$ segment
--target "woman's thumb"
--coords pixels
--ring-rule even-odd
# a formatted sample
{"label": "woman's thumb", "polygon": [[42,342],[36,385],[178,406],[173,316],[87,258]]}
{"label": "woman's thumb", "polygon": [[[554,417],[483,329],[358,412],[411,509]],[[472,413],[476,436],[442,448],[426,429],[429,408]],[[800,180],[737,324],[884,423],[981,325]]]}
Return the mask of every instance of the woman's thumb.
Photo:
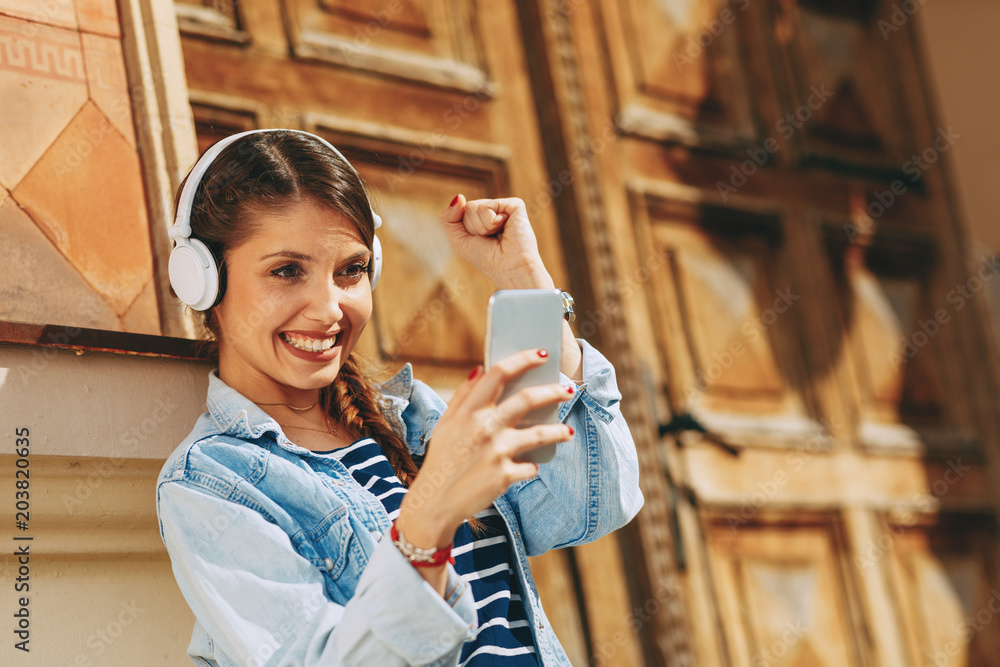
{"label": "woman's thumb", "polygon": [[442,212],[441,217],[442,221],[453,223],[461,221],[464,216],[466,200],[463,194],[457,194],[446,209]]}

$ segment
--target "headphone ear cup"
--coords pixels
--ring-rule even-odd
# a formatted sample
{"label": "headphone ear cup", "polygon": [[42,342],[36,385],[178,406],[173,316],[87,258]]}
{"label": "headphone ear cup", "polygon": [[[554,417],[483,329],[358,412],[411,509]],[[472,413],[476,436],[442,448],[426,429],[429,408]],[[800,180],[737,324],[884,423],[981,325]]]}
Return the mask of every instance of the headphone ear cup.
{"label": "headphone ear cup", "polygon": [[382,249],[379,237],[373,236],[372,259],[373,267],[371,277],[371,290],[374,291],[380,278],[382,266]]}
{"label": "headphone ear cup", "polygon": [[210,250],[203,242],[195,238],[178,239],[178,244],[171,252],[168,263],[168,272],[171,286],[180,300],[195,310],[204,311],[215,305],[219,288],[219,275],[218,268]]}

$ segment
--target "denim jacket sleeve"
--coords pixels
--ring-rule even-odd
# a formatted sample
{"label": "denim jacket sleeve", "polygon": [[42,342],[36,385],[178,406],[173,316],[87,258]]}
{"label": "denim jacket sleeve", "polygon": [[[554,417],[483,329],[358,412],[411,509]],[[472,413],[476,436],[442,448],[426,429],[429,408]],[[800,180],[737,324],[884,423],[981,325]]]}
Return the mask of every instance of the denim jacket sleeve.
{"label": "denim jacket sleeve", "polygon": [[310,563],[296,553],[286,533],[255,510],[176,480],[159,485],[157,501],[162,533],[180,589],[207,635],[218,664],[283,666],[342,665],[457,665],[463,643],[473,637],[477,619],[471,591],[448,565],[448,601],[440,596],[401,555],[389,539],[380,540],[358,582],[354,596],[343,607],[325,596],[322,575]]}
{"label": "denim jacket sleeve", "polygon": [[[554,460],[541,465],[537,478],[515,485],[505,494],[518,515],[528,554],[533,557],[550,549],[583,544],[597,539],[628,523],[638,512],[644,501],[639,487],[637,454],[631,434],[619,407],[621,396],[617,386],[615,370],[608,360],[585,341],[580,340],[583,357],[583,381],[571,400],[561,407],[560,418],[575,429],[574,439],[559,445]],[[571,384],[569,377],[561,376],[563,384]]]}

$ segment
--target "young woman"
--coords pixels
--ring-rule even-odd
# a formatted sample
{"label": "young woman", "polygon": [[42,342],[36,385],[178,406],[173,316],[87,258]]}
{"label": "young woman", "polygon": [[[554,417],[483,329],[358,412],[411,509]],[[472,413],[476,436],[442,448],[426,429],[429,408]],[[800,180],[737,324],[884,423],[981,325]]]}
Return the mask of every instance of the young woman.
{"label": "young woman", "polygon": [[[373,385],[351,353],[372,313],[372,290],[380,269],[381,251],[374,233],[379,222],[356,172],[334,147],[315,135],[287,129],[237,134],[209,149],[192,171],[179,198],[169,276],[177,295],[203,314],[219,368],[210,372],[206,412],[163,466],[156,486],[160,528],[179,587],[197,619],[188,653],[198,665],[508,665],[569,665],[542,611],[526,557],[596,539],[626,524],[642,506],[634,444],[620,411],[614,368],[564,323],[561,383],[527,389],[497,403],[506,382],[544,361],[546,350],[528,350],[502,360],[488,371],[476,366],[447,406],[428,386],[413,378],[409,364],[385,384]],[[520,199],[467,201],[459,194],[440,218],[454,249],[502,288],[553,288]],[[560,403],[561,424],[514,428],[525,412]],[[540,466],[518,460],[520,453],[559,442],[556,458]]]}

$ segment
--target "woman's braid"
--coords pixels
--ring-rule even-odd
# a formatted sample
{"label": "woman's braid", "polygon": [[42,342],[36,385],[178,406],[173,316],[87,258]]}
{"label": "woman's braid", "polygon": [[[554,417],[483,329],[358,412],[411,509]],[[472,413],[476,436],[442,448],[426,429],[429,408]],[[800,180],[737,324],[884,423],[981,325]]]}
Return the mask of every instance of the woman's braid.
{"label": "woman's braid", "polygon": [[390,424],[380,406],[381,402],[379,393],[358,369],[353,358],[348,358],[342,367],[334,383],[323,391],[322,398],[327,411],[335,421],[348,429],[351,436],[357,438],[370,437],[376,441],[404,487],[408,487],[419,471],[406,444]]}

